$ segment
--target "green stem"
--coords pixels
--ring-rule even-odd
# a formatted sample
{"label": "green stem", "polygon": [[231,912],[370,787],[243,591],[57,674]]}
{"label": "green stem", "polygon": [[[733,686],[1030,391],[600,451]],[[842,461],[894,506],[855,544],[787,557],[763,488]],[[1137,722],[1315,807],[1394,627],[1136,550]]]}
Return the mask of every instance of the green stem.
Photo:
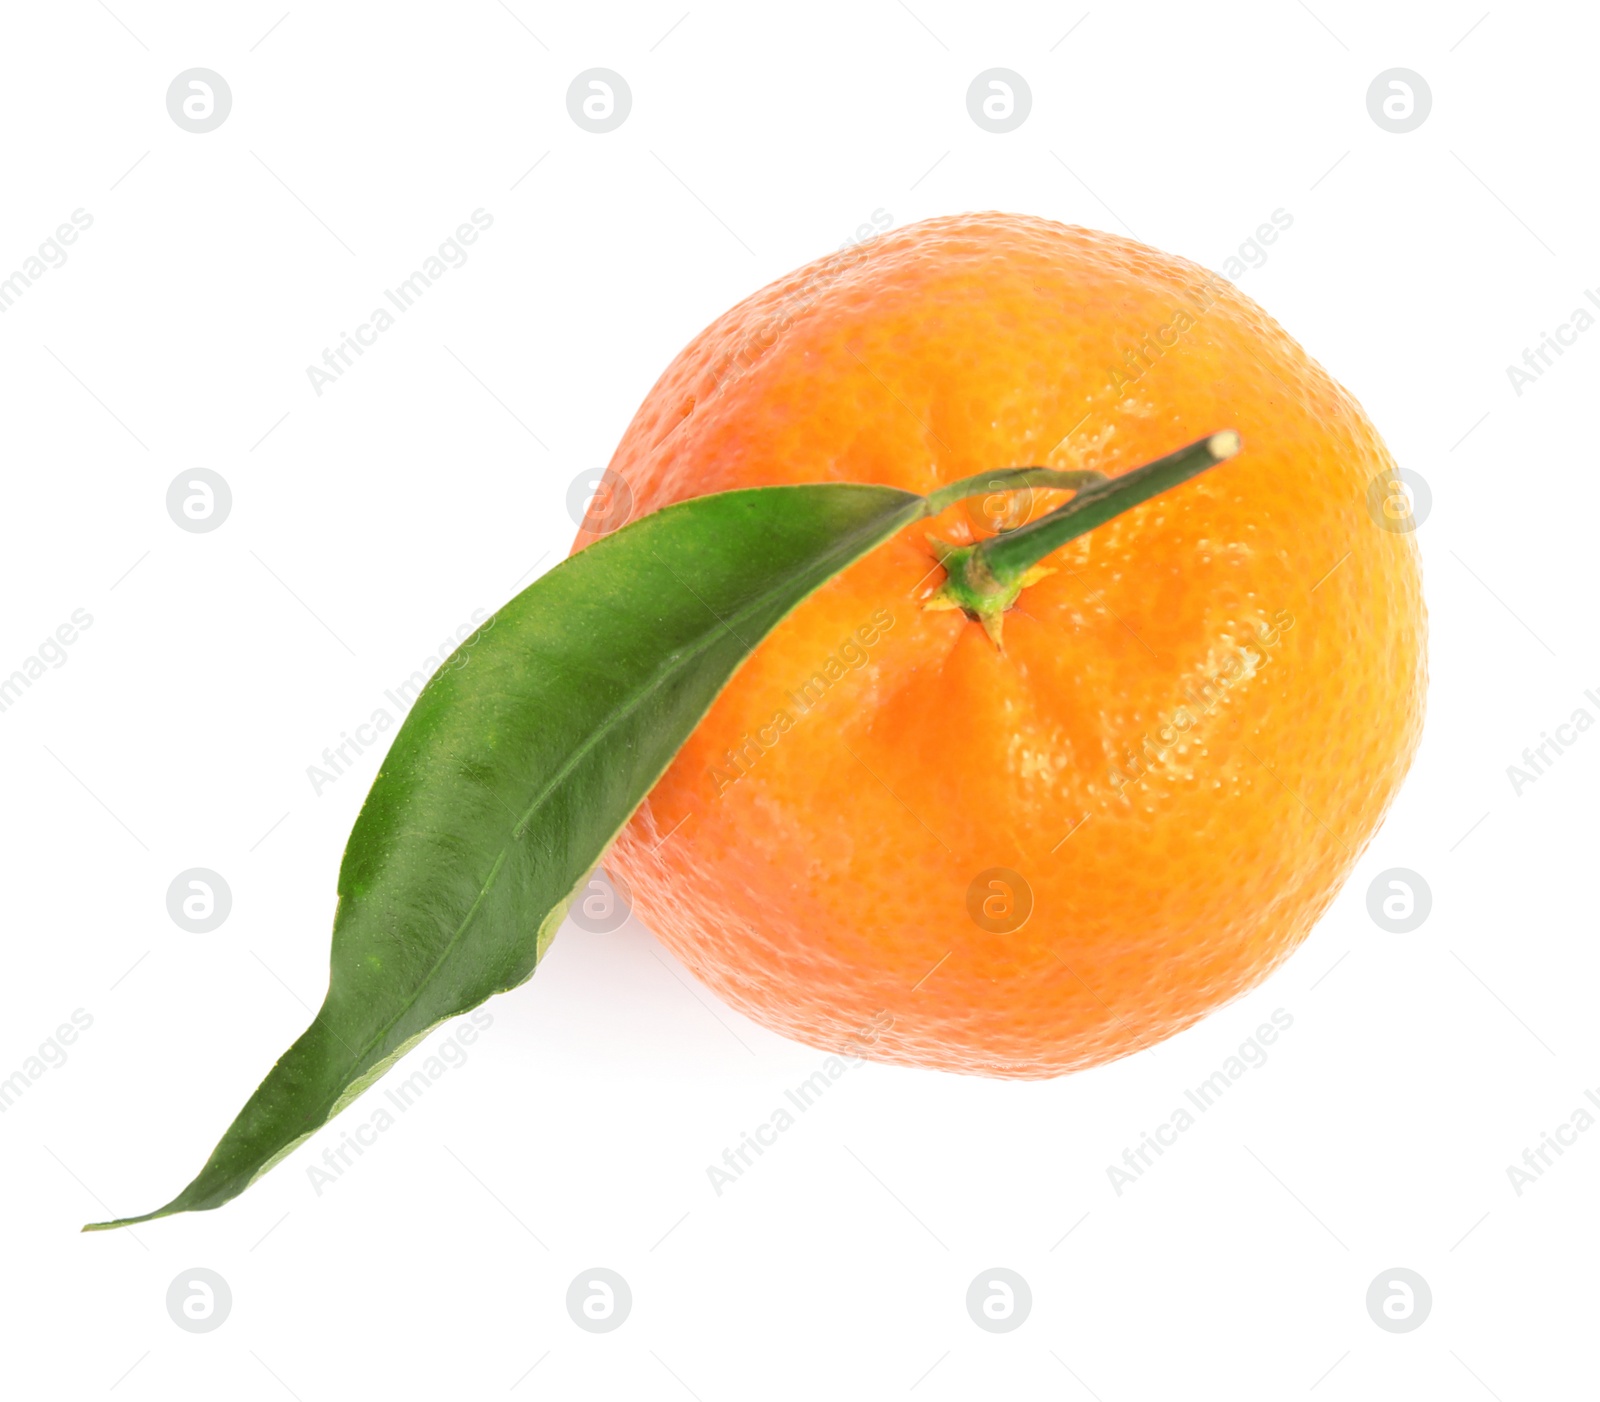
{"label": "green stem", "polygon": [[1034,522],[985,541],[977,548],[990,574],[1002,587],[1019,580],[1027,570],[1064,544],[1165,491],[1234,456],[1242,446],[1239,434],[1229,429],[1197,441],[1161,459],[1079,492],[1070,502]]}
{"label": "green stem", "polygon": [[[1015,602],[1031,570],[1062,545],[1163,492],[1234,456],[1242,446],[1238,432],[1225,429],[1115,478],[1106,479],[1095,473],[1056,473],[1046,469],[1010,469],[952,484],[927,498],[930,514],[960,497],[975,494],[974,484],[1011,479],[1018,485],[1077,486],[1074,499],[1036,521],[966,547],[931,541],[948,576],[927,607],[959,608],[980,621],[998,646],[1002,616]],[[1050,474],[1025,483],[1021,479],[1033,474]],[[1078,477],[1077,483],[1059,479]]]}

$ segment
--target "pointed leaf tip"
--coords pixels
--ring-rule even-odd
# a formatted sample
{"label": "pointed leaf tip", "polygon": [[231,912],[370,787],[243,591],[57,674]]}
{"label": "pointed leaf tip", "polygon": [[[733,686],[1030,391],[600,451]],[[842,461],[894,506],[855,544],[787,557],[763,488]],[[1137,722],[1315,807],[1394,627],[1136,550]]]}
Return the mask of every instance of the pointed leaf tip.
{"label": "pointed leaf tip", "polygon": [[171,1202],[149,1214],[87,1224],[83,1231],[108,1230],[228,1202],[341,1110],[432,1029],[531,976],[568,901],[752,649],[811,592],[924,513],[924,498],[892,488],[852,483],[741,489],[671,505],[597,540],[549,571],[495,614],[445,662],[419,694],[388,752],[349,839],[340,870],[329,991],[312,1025],[278,1061],[232,1123],[195,1179]]}

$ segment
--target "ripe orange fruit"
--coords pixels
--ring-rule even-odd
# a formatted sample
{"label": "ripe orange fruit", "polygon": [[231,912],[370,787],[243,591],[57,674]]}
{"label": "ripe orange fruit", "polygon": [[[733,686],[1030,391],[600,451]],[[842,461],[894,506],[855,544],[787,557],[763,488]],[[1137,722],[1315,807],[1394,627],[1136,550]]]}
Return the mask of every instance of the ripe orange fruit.
{"label": "ripe orange fruit", "polygon": [[988,1075],[1046,1077],[1123,1056],[1169,1036],[1258,982],[1299,943],[1335,894],[1396,791],[1418,742],[1425,680],[1425,618],[1415,544],[1368,513],[1369,485],[1395,467],[1362,409],[1253,302],[1197,266],[1116,236],[992,212],[926,221],[817,261],[751,296],[695,338],[652,389],[611,461],[639,513],[726,488],[833,480],[885,483],[921,493],[988,469],[1032,465],[1121,473],[1221,429],[1243,434],[1240,455],[1059,549],[1005,617],[1003,652],[966,613],[924,608],[944,577],[927,535],[966,542],[1070,500],[1062,490],[971,501],[904,533],[823,587],[763,642],[728,687],[615,845],[607,864],[630,885],[638,915],[693,972],[752,1019],[804,1043],[878,1059]]}

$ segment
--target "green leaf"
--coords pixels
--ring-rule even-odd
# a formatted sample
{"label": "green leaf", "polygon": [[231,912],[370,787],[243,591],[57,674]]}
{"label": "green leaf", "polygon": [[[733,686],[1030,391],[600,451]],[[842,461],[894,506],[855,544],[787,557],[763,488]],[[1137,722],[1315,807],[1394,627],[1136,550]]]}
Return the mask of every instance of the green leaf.
{"label": "green leaf", "polygon": [[359,1095],[433,1027],[528,979],[561,922],[568,902],[747,655],[796,605],[838,572],[924,513],[923,498],[884,486],[829,484],[732,491],[670,506],[595,542],[547,573],[485,623],[433,676],[398,732],[351,834],[340,871],[329,990],[315,1021],[272,1068],[188,1188],[155,1212],[85,1228],[113,1227],[220,1205],[234,1197]]}

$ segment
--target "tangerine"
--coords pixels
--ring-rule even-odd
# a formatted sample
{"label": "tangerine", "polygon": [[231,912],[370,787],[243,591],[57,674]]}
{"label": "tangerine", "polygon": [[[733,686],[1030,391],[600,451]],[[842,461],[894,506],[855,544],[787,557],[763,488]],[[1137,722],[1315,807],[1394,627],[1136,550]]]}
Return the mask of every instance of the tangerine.
{"label": "tangerine", "polygon": [[726,488],[825,481],[879,482],[921,493],[995,468],[1032,465],[1120,474],[1203,436],[1232,428],[1244,438],[1239,456],[1057,549],[1007,611],[1001,648],[969,613],[940,606],[942,550],[992,536],[1071,499],[1067,490],[1002,494],[952,507],[860,560],[799,606],[748,658],[620,837],[607,861],[630,885],[640,918],[695,975],[759,1023],[816,1048],[993,1077],[1048,1077],[1126,1055],[1168,1037],[1257,983],[1298,945],[1333,898],[1397,791],[1419,740],[1425,684],[1425,616],[1415,542],[1368,513],[1368,486],[1396,468],[1363,410],[1257,304],[1197,265],[1115,236],[1028,217],[989,213],[927,220],[821,259],[757,292],[696,336],[648,394],[611,461],[639,512]]}

